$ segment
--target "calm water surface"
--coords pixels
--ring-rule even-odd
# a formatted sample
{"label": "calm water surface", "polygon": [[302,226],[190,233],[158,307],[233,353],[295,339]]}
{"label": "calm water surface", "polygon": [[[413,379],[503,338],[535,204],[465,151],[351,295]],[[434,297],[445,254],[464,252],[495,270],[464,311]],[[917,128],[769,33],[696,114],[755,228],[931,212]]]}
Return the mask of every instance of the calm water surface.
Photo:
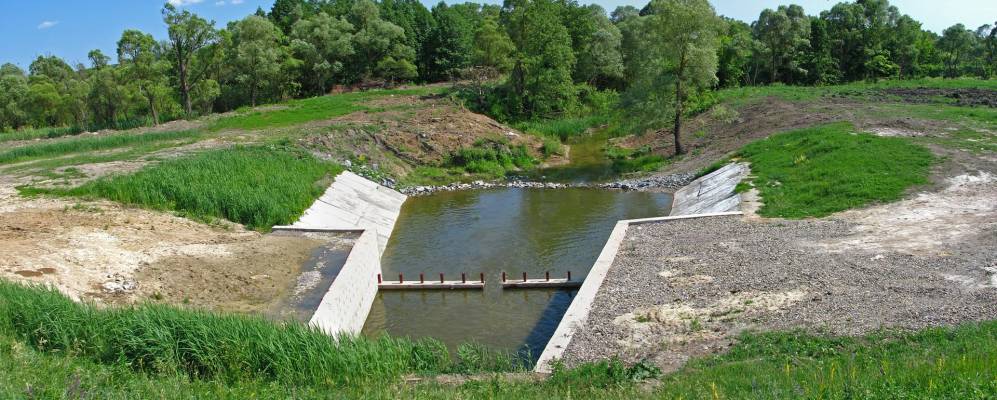
{"label": "calm water surface", "polygon": [[593,189],[525,189],[508,188],[482,191],[445,192],[407,199],[382,259],[384,276],[395,277],[402,272],[409,279],[417,279],[419,273],[425,273],[428,279],[437,279],[440,272],[447,273],[447,279],[459,279],[461,271],[475,279],[484,271],[488,283],[484,291],[438,291],[380,292],[366,322],[365,333],[374,335],[385,332],[395,336],[436,337],[452,348],[462,343],[474,341],[499,350],[524,351],[539,355],[574,295],[574,291],[546,289],[502,290],[499,285],[502,270],[512,277],[521,277],[522,271],[538,279],[548,270],[552,277],[563,277],[570,269],[575,279],[583,278],[594,262],[617,220],[667,215],[672,197],[665,193],[622,192]]}

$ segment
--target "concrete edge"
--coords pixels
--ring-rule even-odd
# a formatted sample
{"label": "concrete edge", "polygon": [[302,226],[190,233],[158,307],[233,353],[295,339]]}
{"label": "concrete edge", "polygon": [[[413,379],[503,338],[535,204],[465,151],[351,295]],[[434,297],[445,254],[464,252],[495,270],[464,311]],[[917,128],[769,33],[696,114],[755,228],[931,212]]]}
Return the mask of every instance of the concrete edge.
{"label": "concrete edge", "polygon": [[541,354],[534,368],[534,373],[549,374],[553,371],[553,363],[562,358],[576,330],[584,324],[592,307],[595,298],[615,260],[616,256],[630,226],[651,223],[685,219],[738,215],[744,215],[741,211],[673,216],[625,220],[618,221],[597,259],[558,325],[554,333]]}

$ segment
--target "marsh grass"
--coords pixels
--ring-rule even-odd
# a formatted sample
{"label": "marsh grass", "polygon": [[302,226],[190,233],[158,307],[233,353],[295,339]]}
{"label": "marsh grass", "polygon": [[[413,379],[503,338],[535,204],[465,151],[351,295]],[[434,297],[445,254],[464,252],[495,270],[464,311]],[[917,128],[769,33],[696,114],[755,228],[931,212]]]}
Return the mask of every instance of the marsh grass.
{"label": "marsh grass", "polygon": [[857,132],[850,123],[833,123],[812,128],[796,130],[771,136],[747,145],[738,152],[737,156],[749,160],[755,177],[752,183],[760,192],[764,205],[759,211],[762,216],[792,218],[821,217],[836,212],[877,202],[887,202],[900,199],[909,187],[926,183],[934,157],[929,150],[905,138],[883,137]]}
{"label": "marsh grass", "polygon": [[267,230],[274,225],[293,223],[326,189],[321,180],[334,177],[343,169],[339,166],[318,160],[309,154],[299,150],[272,147],[236,147],[231,149],[213,150],[150,165],[132,174],[104,177],[71,189],[43,189],[21,188],[21,192],[28,195],[45,194],[99,198],[156,209],[177,211],[187,216],[203,220],[222,218],[260,230]]}
{"label": "marsh grass", "polygon": [[135,146],[190,139],[195,139],[201,137],[202,133],[195,131],[176,131],[174,132],[152,133],[138,133],[116,134],[99,136],[77,137],[56,141],[33,144],[17,147],[0,152],[0,165],[37,159],[58,157],[70,154],[91,151],[116,149],[131,146]]}

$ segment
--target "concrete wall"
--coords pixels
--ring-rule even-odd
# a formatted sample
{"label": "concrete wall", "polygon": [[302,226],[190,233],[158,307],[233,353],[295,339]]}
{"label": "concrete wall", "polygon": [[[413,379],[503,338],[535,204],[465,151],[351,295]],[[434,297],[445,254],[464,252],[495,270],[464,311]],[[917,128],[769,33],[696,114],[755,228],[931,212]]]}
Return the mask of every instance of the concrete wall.
{"label": "concrete wall", "polygon": [[740,197],[733,189],[750,171],[746,163],[737,163],[728,165],[712,173],[697,179],[674,194],[671,216],[618,221],[615,227],[596,261],[539,358],[534,371],[541,373],[551,373],[553,363],[562,357],[570,343],[575,331],[585,323],[601,286],[610,271],[629,226],[647,223],[666,222],[670,220],[731,215],[739,215]]}
{"label": "concrete wall", "polygon": [[717,213],[738,210],[741,202],[740,196],[734,191],[737,184],[751,172],[747,163],[731,163],[709,174],[695,180],[675,193],[673,197],[671,216]]}
{"label": "concrete wall", "polygon": [[297,222],[288,226],[275,226],[273,230],[304,231],[361,232],[340,272],[333,281],[311,319],[309,323],[332,335],[346,334],[355,335],[361,332],[377,292],[376,276],[381,272],[380,260],[406,197],[392,189],[384,187],[347,171],[340,174],[321,197],[309,208]]}
{"label": "concrete wall", "polygon": [[377,282],[376,275],[381,272],[380,253],[376,231],[366,229],[356,241],[342,269],[332,283],[308,324],[319,328],[331,335],[347,334],[356,335],[361,332],[377,292]]}

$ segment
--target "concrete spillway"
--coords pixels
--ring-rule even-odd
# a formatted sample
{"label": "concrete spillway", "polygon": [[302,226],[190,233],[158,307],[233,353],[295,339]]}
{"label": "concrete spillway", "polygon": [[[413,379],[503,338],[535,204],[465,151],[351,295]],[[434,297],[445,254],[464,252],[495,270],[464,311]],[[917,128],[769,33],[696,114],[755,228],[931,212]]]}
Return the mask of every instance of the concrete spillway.
{"label": "concrete spillway", "polygon": [[308,323],[332,335],[346,334],[355,335],[361,332],[378,289],[377,275],[381,272],[380,260],[406,197],[391,189],[347,171],[340,174],[321,197],[292,225],[274,227],[274,230],[307,232],[311,231],[340,232],[361,232],[341,270],[332,283]]}

